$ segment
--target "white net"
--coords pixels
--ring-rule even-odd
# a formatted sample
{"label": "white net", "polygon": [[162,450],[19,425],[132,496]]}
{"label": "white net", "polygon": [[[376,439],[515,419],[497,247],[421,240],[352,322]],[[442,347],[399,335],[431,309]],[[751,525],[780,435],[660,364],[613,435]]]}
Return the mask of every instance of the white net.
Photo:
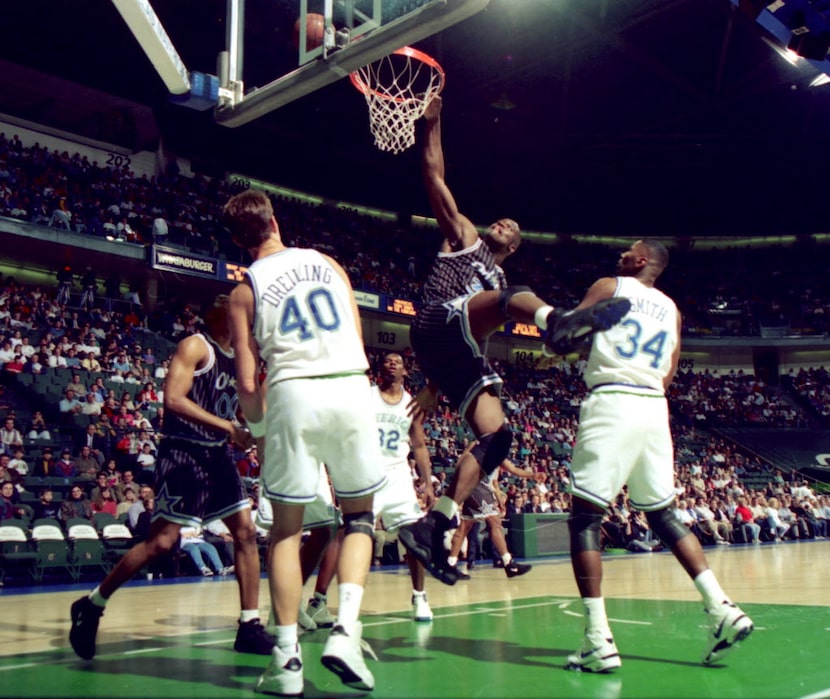
{"label": "white net", "polygon": [[364,94],[369,109],[370,127],[376,146],[381,150],[399,154],[415,143],[415,123],[431,100],[444,88],[444,73],[440,66],[426,54],[407,46],[351,73],[352,83]]}

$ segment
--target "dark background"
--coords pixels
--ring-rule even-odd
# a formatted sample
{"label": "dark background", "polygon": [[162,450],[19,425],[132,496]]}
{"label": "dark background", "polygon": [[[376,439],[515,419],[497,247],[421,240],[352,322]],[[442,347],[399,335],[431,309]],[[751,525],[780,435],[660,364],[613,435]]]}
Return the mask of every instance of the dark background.
{"label": "dark background", "polygon": [[[792,67],[765,42],[760,27],[726,0],[492,0],[487,10],[417,45],[442,62],[446,72],[444,135],[448,182],[464,212],[481,224],[507,214],[527,229],[562,232],[679,235],[737,235],[825,231],[830,86],[808,87],[816,72]],[[109,0],[6,0],[0,9],[0,93],[0,112],[137,148],[156,149],[160,136],[165,150],[193,160],[196,168],[215,175],[236,171],[319,194],[408,213],[429,213],[418,171],[417,148],[398,156],[379,152],[372,146],[365,103],[346,78],[237,130],[214,124],[211,112],[199,112],[170,104],[163,84]],[[153,0],[153,5],[188,68],[214,74],[217,54],[225,45],[225,0]],[[290,38],[297,0],[247,0],[245,88],[276,79],[292,54]],[[27,72],[30,68],[111,94],[105,100]]]}

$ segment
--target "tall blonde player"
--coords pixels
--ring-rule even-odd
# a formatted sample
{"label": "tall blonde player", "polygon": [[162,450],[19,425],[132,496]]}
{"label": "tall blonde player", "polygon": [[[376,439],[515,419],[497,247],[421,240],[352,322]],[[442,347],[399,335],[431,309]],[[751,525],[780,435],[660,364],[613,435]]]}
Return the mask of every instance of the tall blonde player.
{"label": "tall blonde player", "polygon": [[[345,534],[338,562],[339,596],[338,619],[325,644],[321,662],[348,686],[363,690],[373,690],[375,680],[365,663],[361,647],[360,606],[372,556],[373,532],[373,495],[386,481],[381,464],[357,307],[347,275],[335,260],[314,250],[285,247],[269,198],[262,192],[250,190],[230,198],[223,211],[223,221],[237,245],[248,250],[254,260],[244,279],[231,293],[231,327],[236,358],[239,402],[252,435],[259,441],[264,460],[261,476],[261,492],[272,504],[274,520],[268,554],[269,583],[278,623],[272,662],[258,680],[256,691],[287,696],[302,695],[304,685],[301,649],[298,642],[297,621],[302,594],[300,551],[304,506],[315,501],[320,477],[319,463],[325,463],[343,512]],[[264,394],[259,379],[260,358],[265,361],[267,381]]]}
{"label": "tall blonde player", "polygon": [[584,606],[586,621],[585,639],[580,649],[568,657],[568,669],[606,672],[622,665],[609,627],[601,590],[602,571],[600,528],[603,515],[627,482],[630,505],[644,512],[654,533],[671,549],[703,597],[706,612],[711,616],[711,629],[701,661],[707,665],[717,662],[754,630],[751,620],[728,598],[709,567],[699,541],[675,514],[673,449],[665,391],[676,373],[680,354],[680,315],[673,301],[653,285],[668,263],[668,251],[659,241],[639,240],[620,256],[616,277],[604,277],[593,284],[578,308],[584,308],[610,297],[627,297],[632,306],[618,325],[594,335],[584,377],[591,394],[582,403],[579,427],[571,467],[572,510],[569,519],[572,566]]}

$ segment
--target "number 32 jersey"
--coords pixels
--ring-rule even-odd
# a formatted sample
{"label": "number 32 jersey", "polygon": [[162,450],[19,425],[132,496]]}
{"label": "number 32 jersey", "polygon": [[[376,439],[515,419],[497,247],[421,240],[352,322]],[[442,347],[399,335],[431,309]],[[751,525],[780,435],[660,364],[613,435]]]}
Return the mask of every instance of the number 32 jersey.
{"label": "number 32 jersey", "polygon": [[302,248],[288,248],[254,262],[247,271],[254,292],[255,318],[253,332],[266,365],[269,386],[287,379],[343,375],[363,373],[369,368],[353,309],[351,290],[326,257],[315,250]]}
{"label": "number 32 jersey", "polygon": [[410,437],[410,431],[412,420],[408,413],[408,406],[413,397],[405,389],[399,402],[395,404],[390,404],[384,399],[378,386],[372,385],[371,392],[378,429],[383,465],[386,470],[397,468],[402,468],[409,472],[408,457],[411,450]]}
{"label": "number 32 jersey", "polygon": [[619,384],[649,388],[663,392],[663,379],[671,370],[672,355],[679,341],[678,332],[678,311],[672,299],[658,289],[646,286],[633,277],[617,277],[615,296],[628,298],[631,302],[631,309],[619,324],[609,330],[595,334],[584,376],[589,389],[604,384]]}

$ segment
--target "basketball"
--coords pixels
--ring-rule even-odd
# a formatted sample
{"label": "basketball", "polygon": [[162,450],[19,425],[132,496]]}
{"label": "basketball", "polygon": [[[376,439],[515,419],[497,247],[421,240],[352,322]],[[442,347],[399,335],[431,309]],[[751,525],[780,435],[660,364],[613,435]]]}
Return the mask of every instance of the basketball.
{"label": "basketball", "polygon": [[[310,51],[322,45],[324,38],[324,32],[325,22],[323,14],[312,13],[306,14],[306,45],[305,50]],[[293,44],[295,49],[298,49],[300,44],[300,27],[301,19],[299,18],[295,21],[293,33]]]}

